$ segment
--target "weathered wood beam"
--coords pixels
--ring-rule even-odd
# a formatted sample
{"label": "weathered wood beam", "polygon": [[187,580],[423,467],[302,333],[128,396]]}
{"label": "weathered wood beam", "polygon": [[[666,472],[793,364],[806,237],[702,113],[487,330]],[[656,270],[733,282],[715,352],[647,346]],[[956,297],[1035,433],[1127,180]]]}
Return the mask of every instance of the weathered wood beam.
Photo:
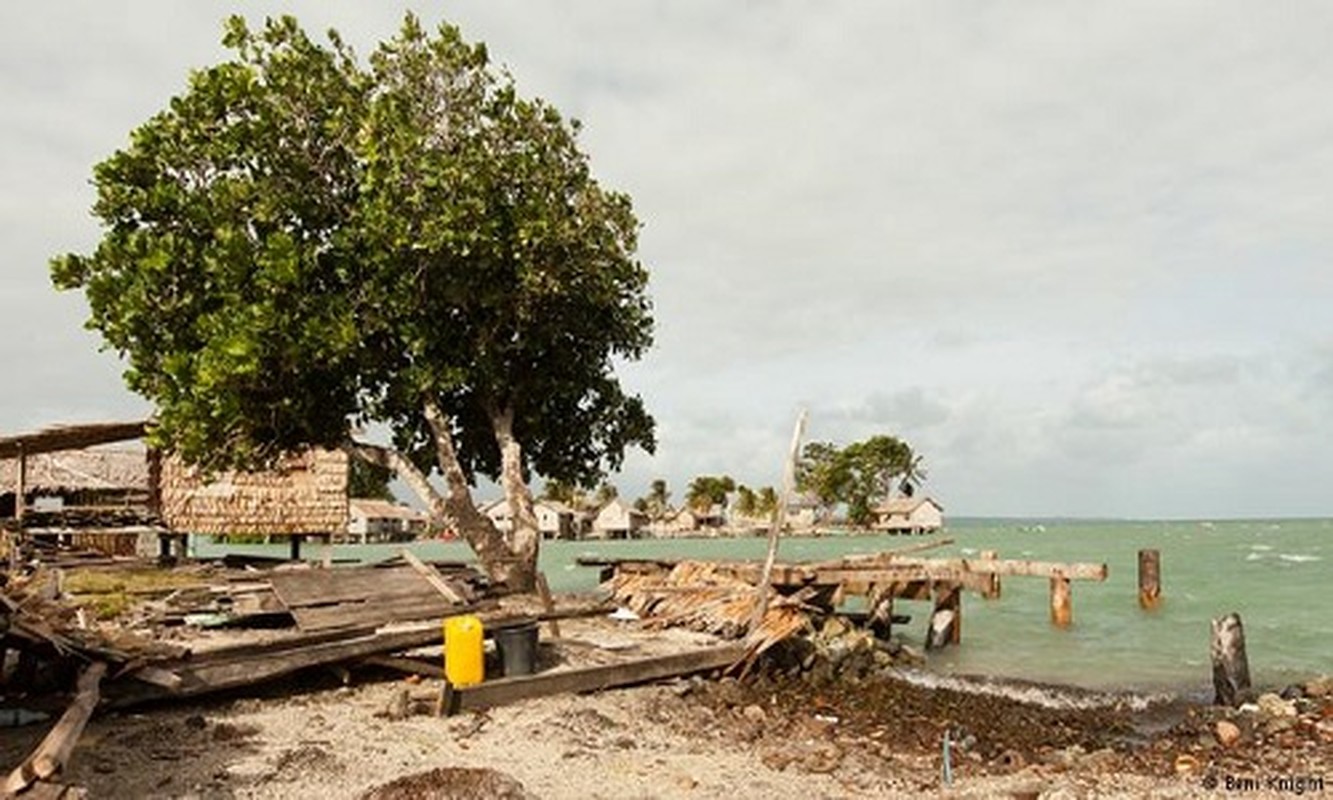
{"label": "weathered wood beam", "polygon": [[1046,577],[1061,576],[1070,579],[1104,581],[1108,575],[1107,564],[1080,562],[1065,563],[1024,560],[978,558],[980,559],[951,559],[905,560],[892,562],[898,564],[922,565],[931,570],[966,572],[993,575]]}
{"label": "weathered wood beam", "polygon": [[124,423],[98,423],[56,426],[38,432],[8,437],[0,437],[0,458],[13,458],[21,451],[31,455],[67,450],[75,450],[105,444],[142,438],[148,425],[146,421]]}
{"label": "weathered wood beam", "polygon": [[452,603],[461,604],[466,602],[439,574],[434,568],[424,562],[407,548],[400,548],[400,556],[438,592]]}
{"label": "weathered wood beam", "polygon": [[22,443],[18,443],[17,447],[15,477],[15,508],[14,515],[19,531],[22,532],[26,507],[26,486],[27,454]]}
{"label": "weathered wood beam", "polygon": [[263,646],[251,645],[196,654],[191,657],[156,662],[154,668],[179,675],[180,685],[174,689],[137,681],[126,685],[119,681],[108,685],[108,706],[121,707],[166,697],[189,697],[242,686],[253,685],[285,675],[307,667],[324,665],[433,644],[441,640],[440,628],[433,624],[423,628],[386,633],[356,632],[334,639],[327,637],[295,637]]}
{"label": "weathered wood beam", "polygon": [[441,680],[445,677],[445,669],[439,664],[428,662],[422,659],[383,655],[373,655],[363,659],[360,663],[372,666],[377,666],[410,674],[420,675]]}
{"label": "weathered wood beam", "polygon": [[[1004,559],[924,559],[894,558],[884,561],[871,557],[865,560],[851,559],[813,564],[774,564],[773,585],[796,585],[846,580],[856,580],[875,583],[905,575],[957,581],[960,574],[967,574],[1048,577],[1059,575],[1070,579],[1104,581],[1109,573],[1106,564],[1079,562],[1067,563]],[[666,570],[687,559],[630,559],[581,557],[576,562],[583,566],[612,567],[626,573],[653,573]],[[730,562],[711,562],[718,570],[752,582],[761,576],[762,565],[744,561]]]}
{"label": "weathered wood beam", "polygon": [[787,458],[784,466],[782,492],[772,514],[765,559],[757,586],[756,601],[747,630],[752,633],[760,627],[768,607],[769,594],[782,526],[785,524],[787,507],[795,490],[797,465],[800,442],[806,425],[807,413],[802,410],[796,423]]}
{"label": "weathered wood beam", "polygon": [[[538,571],[535,577],[535,585],[545,613],[549,615],[555,614],[556,610],[554,600],[550,590],[548,582],[544,572]],[[561,638],[560,626],[557,619],[553,618],[548,621],[549,634],[554,638]]]}
{"label": "weathered wood beam", "polygon": [[74,700],[34,752],[9,775],[4,787],[5,796],[16,795],[37,781],[51,778],[63,770],[87,722],[98,702],[100,683],[106,672],[106,663],[94,662],[84,669],[77,682],[77,692]]}
{"label": "weathered wood beam", "polygon": [[579,669],[554,671],[534,675],[499,679],[464,688],[455,688],[450,696],[446,713],[455,713],[461,710],[492,707],[524,699],[568,692],[587,692],[623,686],[730,666],[739,662],[746,655],[746,647],[739,645],[724,645],[704,650]]}

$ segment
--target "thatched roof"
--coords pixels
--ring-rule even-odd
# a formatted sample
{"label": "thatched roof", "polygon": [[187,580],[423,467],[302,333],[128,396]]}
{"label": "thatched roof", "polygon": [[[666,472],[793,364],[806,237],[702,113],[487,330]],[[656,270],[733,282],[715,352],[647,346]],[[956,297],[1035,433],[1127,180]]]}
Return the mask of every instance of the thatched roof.
{"label": "thatched roof", "polygon": [[873,509],[874,512],[882,515],[887,514],[900,514],[909,515],[924,503],[929,503],[933,505],[940,511],[944,510],[942,506],[931,497],[904,497],[889,499]]}
{"label": "thatched roof", "polygon": [[346,453],[317,449],[289,457],[276,470],[260,472],[224,472],[208,478],[199,470],[171,457],[163,459],[161,490],[162,517],[173,531],[213,535],[276,535],[329,533],[345,529],[348,515],[347,483],[348,463]]}
{"label": "thatched roof", "polygon": [[[149,487],[149,472],[146,452],[141,450],[106,449],[102,450],[80,450],[46,453],[26,457],[25,492],[47,495],[65,494],[80,491],[147,491]],[[0,494],[12,493],[16,484],[17,458],[0,460]]]}
{"label": "thatched roof", "polygon": [[34,433],[0,437],[0,458],[16,458],[20,451],[28,455],[81,449],[94,446],[142,438],[148,423],[144,421],[61,425],[53,426]]}

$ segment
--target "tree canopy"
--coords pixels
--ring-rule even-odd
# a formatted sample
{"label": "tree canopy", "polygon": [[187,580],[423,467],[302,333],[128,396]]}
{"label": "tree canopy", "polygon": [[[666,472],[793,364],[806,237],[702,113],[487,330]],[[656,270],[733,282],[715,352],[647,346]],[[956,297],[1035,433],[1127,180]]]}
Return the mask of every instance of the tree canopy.
{"label": "tree canopy", "polygon": [[840,447],[830,442],[812,442],[806,445],[798,465],[797,484],[799,490],[813,495],[826,509],[841,504],[846,504],[849,521],[859,525],[870,523],[875,503],[889,498],[895,490],[910,496],[925,477],[921,457],[905,442],[893,436],[877,435],[867,439]]}
{"label": "tree canopy", "polygon": [[694,478],[687,487],[685,501],[687,506],[696,511],[707,511],[716,505],[725,505],[729,494],[736,490],[736,484],[733,478],[727,475],[717,476],[702,475]]}
{"label": "tree canopy", "polygon": [[190,75],[188,89],[131,134],[129,145],[95,167],[96,214],[105,230],[94,252],[55,257],[51,272],[58,288],[85,290],[91,310],[89,325],[128,360],[127,383],[158,406],[154,442],[208,467],[257,467],[307,445],[344,446],[355,424],[387,422],[402,459],[384,458],[400,472],[440,467],[450,491],[431,507],[494,545],[494,533],[471,507],[466,486],[478,473],[502,480],[517,520],[523,558],[536,560],[527,478],[534,472],[569,484],[592,485],[633,446],[654,449],[653,423],[640,398],[625,392],[613,371],[616,360],[636,360],[651,346],[652,321],[645,268],[635,259],[638,225],[628,197],[599,185],[577,140],[579,126],[542,100],[521,98],[510,75],[491,66],[485,47],[468,43],[448,24],[429,34],[412,15],[363,65],[335,33],[316,44],[290,16],[270,21],[258,32],[233,16],[223,39],[233,58]]}

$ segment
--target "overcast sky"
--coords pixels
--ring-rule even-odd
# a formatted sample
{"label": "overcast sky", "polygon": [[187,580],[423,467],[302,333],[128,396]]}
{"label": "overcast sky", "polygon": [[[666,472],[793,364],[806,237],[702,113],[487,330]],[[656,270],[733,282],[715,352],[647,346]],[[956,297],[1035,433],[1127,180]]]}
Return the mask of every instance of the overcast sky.
{"label": "overcast sky", "polygon": [[[882,432],[902,436],[927,458],[929,491],[953,514],[1203,517],[1333,514],[1333,27],[1333,3],[632,2],[473,2],[418,4],[428,24],[448,18],[512,70],[523,93],[542,96],[586,124],[583,142],[601,181],[634,197],[658,323],[656,348],[622,375],[644,397],[660,424],[657,456],[633,455],[615,482],[631,497],[660,475],[680,498],[691,475],[725,472],[750,485],[775,483],[798,409],[810,409],[810,437],[845,442]],[[119,363],[83,328],[83,299],[50,288],[47,258],[96,243],[90,167],[126,143],[128,133],[184,88],[188,70],[219,61],[222,18],[292,12],[314,33],[334,26],[364,54],[395,30],[405,7],[387,2],[226,3],[166,1],[3,3],[0,15],[0,432],[16,432],[61,422],[135,417],[148,407],[122,387]]]}

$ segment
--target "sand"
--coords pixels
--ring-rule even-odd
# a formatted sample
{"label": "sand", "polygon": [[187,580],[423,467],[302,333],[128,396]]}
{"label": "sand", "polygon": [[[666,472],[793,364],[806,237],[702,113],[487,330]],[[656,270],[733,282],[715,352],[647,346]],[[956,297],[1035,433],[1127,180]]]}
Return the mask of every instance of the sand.
{"label": "sand", "polygon": [[[373,669],[356,669],[347,685],[332,671],[316,671],[243,695],[95,716],[76,750],[65,782],[85,787],[94,798],[356,798],[413,775],[405,792],[383,791],[373,797],[662,798],[1073,797],[1217,797],[1206,781],[1294,774],[1321,776],[1333,792],[1333,749],[1326,728],[1297,729],[1266,738],[1255,732],[1230,749],[1207,739],[1214,722],[1196,709],[1157,710],[1148,734],[1145,711],[1123,708],[1051,710],[1011,699],[916,686],[888,676],[825,682],[772,676],[741,681],[692,678],[580,696],[553,696],[448,718],[433,715],[437,683]],[[624,632],[570,621],[565,634],[576,650],[610,652],[628,646]],[[4,732],[0,763],[16,764],[45,732],[41,725]],[[951,784],[943,781],[941,739],[946,729],[952,737]],[[653,647],[689,645],[697,634],[670,632],[653,640]],[[1291,796],[1291,792],[1246,791],[1246,797]]]}

